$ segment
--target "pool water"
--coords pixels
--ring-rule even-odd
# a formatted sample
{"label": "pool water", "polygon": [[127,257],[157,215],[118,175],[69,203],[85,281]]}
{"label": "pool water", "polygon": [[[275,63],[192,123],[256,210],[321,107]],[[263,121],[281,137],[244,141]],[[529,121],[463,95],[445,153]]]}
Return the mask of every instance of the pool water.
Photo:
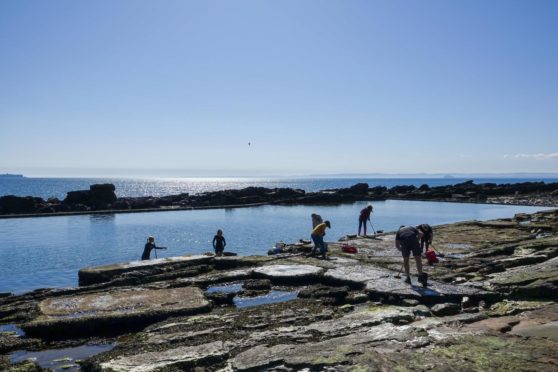
{"label": "pool water", "polygon": [[[326,241],[337,241],[341,236],[357,233],[359,211],[366,206],[367,201],[336,205],[296,206],[263,206],[246,208],[119,214],[67,216],[15,219],[0,219],[0,292],[22,293],[39,288],[76,286],[78,269],[85,267],[136,260],[140,258],[147,236],[155,235],[157,245],[169,248],[157,252],[159,258],[187,254],[197,254],[212,251],[212,239],[218,229],[222,229],[227,243],[225,250],[235,252],[241,255],[264,255],[278,241],[293,242],[311,237],[311,213],[318,213],[332,224],[331,229],[327,230]],[[374,230],[394,231],[401,225],[428,223],[435,225],[475,219],[482,220],[511,217],[516,213],[531,213],[546,208],[520,206],[390,200],[374,203],[374,212],[371,218]],[[368,234],[373,233],[369,225]]]}

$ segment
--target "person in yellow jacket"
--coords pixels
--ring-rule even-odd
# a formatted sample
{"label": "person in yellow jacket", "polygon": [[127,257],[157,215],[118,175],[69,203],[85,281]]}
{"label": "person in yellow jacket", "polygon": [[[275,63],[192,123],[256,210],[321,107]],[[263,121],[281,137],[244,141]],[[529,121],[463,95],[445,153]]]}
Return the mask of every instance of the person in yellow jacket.
{"label": "person in yellow jacket", "polygon": [[320,252],[325,260],[326,256],[327,247],[323,238],[325,235],[326,228],[331,228],[330,221],[326,221],[320,224],[319,224],[312,230],[311,237],[314,243],[314,246],[311,252],[311,256],[315,256],[317,248],[320,247]]}

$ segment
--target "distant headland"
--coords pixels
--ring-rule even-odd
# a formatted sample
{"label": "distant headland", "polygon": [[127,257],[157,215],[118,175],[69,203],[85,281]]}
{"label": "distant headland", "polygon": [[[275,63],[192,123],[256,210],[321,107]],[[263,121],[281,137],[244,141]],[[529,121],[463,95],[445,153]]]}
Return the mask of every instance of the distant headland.
{"label": "distant headland", "polygon": [[5,174],[0,174],[0,178],[22,178],[25,177],[21,174],[17,174],[3,173]]}
{"label": "distant headland", "polygon": [[307,192],[301,189],[285,188],[248,187],[238,190],[234,189],[190,194],[186,193],[157,197],[117,197],[115,192],[116,188],[114,184],[92,184],[89,190],[70,191],[64,200],[53,198],[46,199],[30,196],[23,197],[12,195],[0,196],[0,218],[13,217],[28,217],[52,215],[66,215],[90,213],[128,213],[133,212],[187,210],[198,209],[244,207],[269,204],[295,205],[337,204],[359,201],[381,201],[390,199],[430,201],[524,205],[558,207],[558,182],[527,182],[508,184],[485,183],[475,184],[472,179],[458,184],[432,187],[426,184],[417,187],[413,185],[401,185],[388,188],[384,186],[371,187],[366,183],[358,183],[348,188],[328,189],[316,192]]}

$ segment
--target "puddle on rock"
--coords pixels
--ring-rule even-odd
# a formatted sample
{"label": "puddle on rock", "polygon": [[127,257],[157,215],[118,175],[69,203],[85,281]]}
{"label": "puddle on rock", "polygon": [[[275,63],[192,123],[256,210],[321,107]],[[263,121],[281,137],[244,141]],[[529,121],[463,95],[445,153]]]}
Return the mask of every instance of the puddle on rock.
{"label": "puddle on rock", "polygon": [[298,291],[283,291],[273,290],[268,293],[264,295],[255,297],[241,297],[237,296],[233,299],[234,303],[237,308],[242,308],[262,305],[267,304],[283,302],[290,301],[296,299],[298,295]]}
{"label": "puddle on rock", "polygon": [[209,293],[218,292],[229,293],[233,293],[240,292],[244,289],[242,289],[242,284],[238,283],[234,284],[218,286],[211,286],[207,288],[206,292]]}
{"label": "puddle on rock", "polygon": [[414,285],[411,286],[412,290],[413,290],[417,292],[423,296],[428,296],[432,297],[436,296],[441,296],[441,295],[438,291],[431,289],[427,287],[421,287]]}
{"label": "puddle on rock", "polygon": [[39,366],[55,371],[75,371],[80,370],[80,366],[76,362],[87,358],[97,354],[111,350],[116,346],[116,342],[109,344],[104,344],[84,345],[72,348],[55,349],[40,351],[17,351],[9,354],[10,361],[13,363],[17,363],[29,359],[36,361]]}
{"label": "puddle on rock", "polygon": [[16,335],[16,336],[20,337],[25,336],[25,332],[14,324],[3,324],[5,325],[0,325],[0,334]]}

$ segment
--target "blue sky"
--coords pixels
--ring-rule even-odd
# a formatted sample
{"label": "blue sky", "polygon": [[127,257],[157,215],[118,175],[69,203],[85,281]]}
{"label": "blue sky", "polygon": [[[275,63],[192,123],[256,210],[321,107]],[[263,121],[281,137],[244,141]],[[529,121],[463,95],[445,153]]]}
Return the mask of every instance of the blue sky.
{"label": "blue sky", "polygon": [[0,171],[56,175],[166,175],[170,176],[299,175],[322,173],[440,173],[558,172],[558,1],[531,1],[396,1],[162,1],[35,1],[0,1]]}

